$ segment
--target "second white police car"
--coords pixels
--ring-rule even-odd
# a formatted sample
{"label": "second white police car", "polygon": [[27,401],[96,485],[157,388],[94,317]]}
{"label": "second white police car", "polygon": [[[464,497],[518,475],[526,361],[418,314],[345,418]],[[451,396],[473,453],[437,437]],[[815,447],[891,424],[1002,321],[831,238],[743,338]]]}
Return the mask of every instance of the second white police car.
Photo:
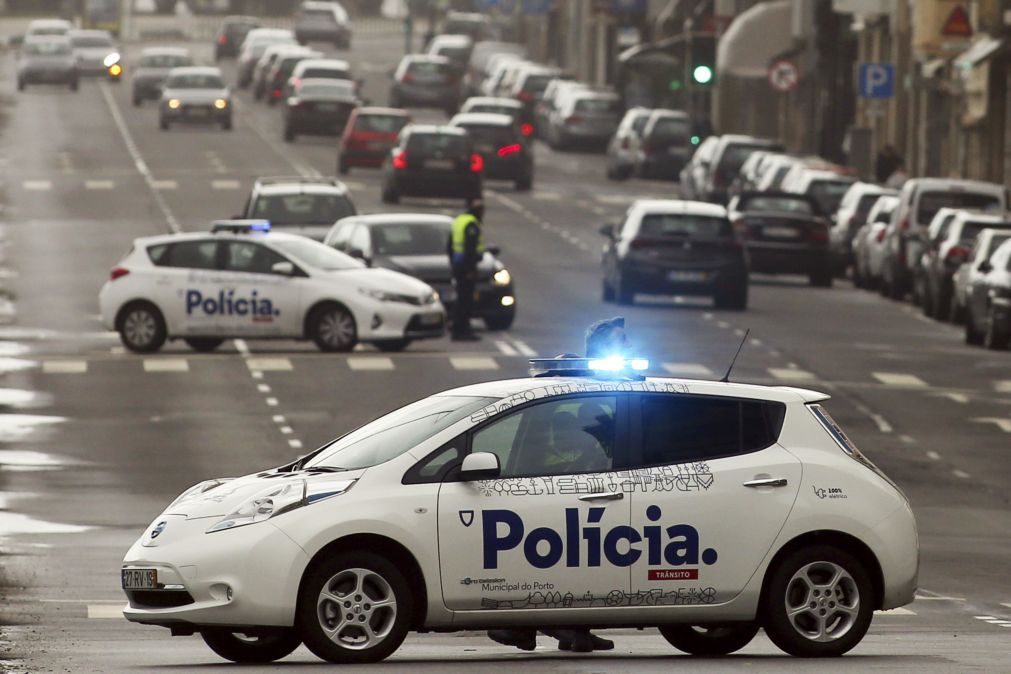
{"label": "second white police car", "polygon": [[228,338],[269,338],[310,339],[323,351],[349,351],[359,342],[369,342],[384,350],[399,351],[416,339],[439,337],[445,332],[445,311],[435,291],[425,283],[396,271],[369,268],[347,255],[302,236],[269,231],[269,223],[258,221],[223,221],[214,224],[211,232],[157,236],[137,239],[126,256],[112,270],[99,295],[104,327],[118,331],[124,346],[135,352],[155,352],[169,339],[182,339],[197,351],[213,351]]}
{"label": "second white police car", "polygon": [[241,477],[202,482],[184,492],[158,516],[125,555],[121,570],[128,621],[171,628],[173,636],[199,633],[217,654],[240,663],[280,660],[303,643],[317,656],[335,663],[375,662],[395,653],[409,631],[484,629],[496,627],[656,627],[674,647],[693,654],[727,654],[747,645],[761,627],[784,652],[801,656],[838,656],[853,648],[865,635],[875,611],[913,602],[918,570],[918,538],[911,507],[902,492],[855,447],[821,404],[828,396],[805,389],[640,377],[628,370],[606,376],[596,370],[612,364],[575,359],[552,361],[543,376],[478,384],[436,394],[389,413],[285,466]]}

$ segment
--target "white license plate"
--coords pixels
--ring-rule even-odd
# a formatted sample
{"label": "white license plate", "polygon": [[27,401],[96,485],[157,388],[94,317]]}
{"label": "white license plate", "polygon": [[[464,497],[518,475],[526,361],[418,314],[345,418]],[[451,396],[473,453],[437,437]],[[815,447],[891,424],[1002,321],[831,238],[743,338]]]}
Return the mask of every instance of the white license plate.
{"label": "white license plate", "polygon": [[158,589],[157,574],[157,569],[122,569],[122,588],[125,590],[147,590]]}
{"label": "white license plate", "polygon": [[797,238],[797,230],[789,227],[764,227],[762,231],[764,236],[771,238],[781,238],[779,239],[793,238]]}
{"label": "white license plate", "polygon": [[442,320],[442,314],[423,314],[420,319],[420,323],[423,325],[437,325],[441,324]]}
{"label": "white license plate", "polygon": [[668,279],[672,281],[685,282],[702,282],[706,280],[707,276],[706,272],[696,271],[672,271],[668,273]]}
{"label": "white license plate", "polygon": [[452,160],[442,159],[435,159],[431,160],[426,160],[424,164],[426,168],[439,169],[450,169],[454,168],[454,163]]}
{"label": "white license plate", "polygon": [[319,112],[336,112],[338,109],[338,105],[331,103],[318,103],[316,106],[316,110]]}
{"label": "white license plate", "polygon": [[206,108],[190,108],[186,110],[186,115],[193,117],[204,117],[210,115],[210,110]]}

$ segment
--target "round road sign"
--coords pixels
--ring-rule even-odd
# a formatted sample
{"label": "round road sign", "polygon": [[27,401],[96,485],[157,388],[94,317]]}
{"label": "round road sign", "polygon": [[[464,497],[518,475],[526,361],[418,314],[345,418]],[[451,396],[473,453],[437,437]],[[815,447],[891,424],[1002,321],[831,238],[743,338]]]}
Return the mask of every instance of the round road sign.
{"label": "round road sign", "polygon": [[767,74],[769,82],[773,89],[779,92],[788,92],[796,88],[799,81],[799,72],[797,67],[793,62],[786,60],[778,60],[770,66]]}

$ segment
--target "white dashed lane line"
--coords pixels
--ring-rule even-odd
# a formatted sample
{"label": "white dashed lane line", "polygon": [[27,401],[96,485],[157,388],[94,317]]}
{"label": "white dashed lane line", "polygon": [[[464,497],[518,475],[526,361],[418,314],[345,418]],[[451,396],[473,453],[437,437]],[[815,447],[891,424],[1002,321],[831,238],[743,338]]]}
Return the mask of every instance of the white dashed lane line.
{"label": "white dashed lane line", "polygon": [[873,372],[872,376],[880,382],[886,385],[891,386],[911,388],[925,388],[928,384],[915,375],[903,373],[881,372]]}
{"label": "white dashed lane line", "polygon": [[770,375],[775,378],[784,381],[809,381],[815,379],[815,374],[800,369],[790,368],[768,368],[767,370]]}
{"label": "white dashed lane line", "polygon": [[215,190],[236,190],[240,189],[241,185],[240,181],[236,180],[228,180],[223,179],[219,180],[211,180],[211,188]]}
{"label": "white dashed lane line", "polygon": [[73,361],[67,360],[65,361],[47,361],[42,363],[42,372],[49,374],[83,374],[87,372],[89,364],[85,361]]}
{"label": "white dashed lane line", "polygon": [[109,180],[85,180],[84,186],[86,190],[101,190],[106,191],[115,189],[116,184],[115,181]]}
{"label": "white dashed lane line", "polygon": [[26,191],[48,191],[52,189],[52,183],[48,180],[26,180],[28,181],[23,181],[22,186]]}
{"label": "white dashed lane line", "polygon": [[170,373],[189,372],[189,367],[187,360],[174,358],[150,358],[144,360],[143,367],[146,372],[153,373]]}
{"label": "white dashed lane line", "polygon": [[178,182],[174,180],[166,180],[152,180],[150,184],[153,189],[164,191],[172,191],[178,189]]}
{"label": "white dashed lane line", "polygon": [[247,368],[252,371],[289,371],[293,369],[291,361],[287,358],[267,357],[250,357],[246,359]]}
{"label": "white dashed lane line", "polygon": [[385,357],[348,357],[347,364],[351,370],[360,371],[390,371],[394,370],[394,364],[391,358]]}
{"label": "white dashed lane line", "polygon": [[458,357],[450,357],[451,365],[458,370],[496,370],[500,368],[497,363],[492,357]]}
{"label": "white dashed lane line", "polygon": [[690,377],[709,378],[713,376],[713,371],[705,365],[693,363],[684,363],[664,362],[661,366],[664,371],[672,375],[679,376]]}

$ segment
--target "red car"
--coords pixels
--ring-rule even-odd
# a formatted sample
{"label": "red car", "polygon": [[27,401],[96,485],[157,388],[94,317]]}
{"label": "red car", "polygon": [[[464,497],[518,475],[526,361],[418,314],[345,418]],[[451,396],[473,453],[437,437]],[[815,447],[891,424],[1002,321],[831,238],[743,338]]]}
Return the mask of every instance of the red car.
{"label": "red car", "polygon": [[407,112],[403,109],[379,107],[362,107],[353,112],[338,143],[338,152],[337,171],[342,174],[347,174],[352,167],[379,168],[390,151],[396,144],[399,132],[411,121]]}

